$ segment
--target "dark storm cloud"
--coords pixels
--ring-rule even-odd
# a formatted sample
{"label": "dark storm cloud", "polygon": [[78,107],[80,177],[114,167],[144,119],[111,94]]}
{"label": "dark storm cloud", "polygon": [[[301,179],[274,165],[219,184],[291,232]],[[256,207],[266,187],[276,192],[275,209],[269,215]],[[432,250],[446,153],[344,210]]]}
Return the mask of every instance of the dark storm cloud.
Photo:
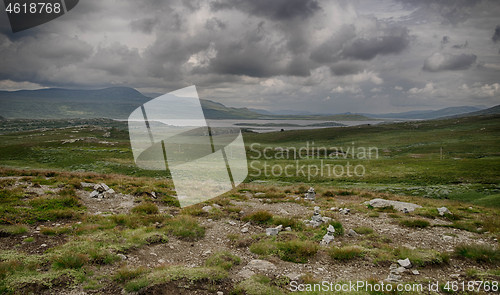
{"label": "dark storm cloud", "polygon": [[395,54],[403,51],[409,45],[410,39],[407,28],[399,28],[394,30],[393,35],[388,35],[370,38],[360,38],[356,39],[349,45],[343,49],[343,56],[354,59],[365,60],[370,60],[379,55]]}
{"label": "dark storm cloud", "polygon": [[424,62],[423,70],[431,72],[436,72],[448,70],[462,70],[467,69],[477,60],[477,56],[473,54],[463,54],[457,55],[436,53],[426,59]]}
{"label": "dark storm cloud", "polygon": [[311,52],[311,59],[318,63],[329,63],[337,61],[340,57],[344,44],[345,44],[356,37],[355,26],[353,25],[343,25],[339,30],[323,43],[316,48]]}
{"label": "dark storm cloud", "polygon": [[361,64],[353,62],[340,62],[333,64],[330,68],[331,73],[334,75],[340,76],[356,74],[363,71],[364,68]]}
{"label": "dark storm cloud", "polygon": [[285,20],[298,17],[302,18],[306,18],[311,16],[321,8],[318,2],[314,0],[251,0],[252,1],[244,0],[220,0],[211,4],[212,9],[216,11],[226,9],[236,9],[248,13],[252,15],[264,17],[275,20]]}
{"label": "dark storm cloud", "polygon": [[452,48],[457,49],[463,49],[467,48],[468,44],[468,41],[464,41],[466,42],[462,44],[456,44],[452,46]]}
{"label": "dark storm cloud", "polygon": [[499,41],[500,41],[500,25],[497,25],[495,29],[495,31],[492,37],[493,42],[495,42],[495,43]]}

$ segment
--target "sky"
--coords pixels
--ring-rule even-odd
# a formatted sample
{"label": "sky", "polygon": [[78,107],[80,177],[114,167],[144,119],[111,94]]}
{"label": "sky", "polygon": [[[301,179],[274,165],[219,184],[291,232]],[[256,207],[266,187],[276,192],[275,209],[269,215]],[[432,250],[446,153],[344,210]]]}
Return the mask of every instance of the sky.
{"label": "sky", "polygon": [[500,1],[496,0],[277,0],[82,0],[75,8],[63,16],[43,25],[12,34],[6,12],[0,12],[0,90],[34,89],[52,87],[82,89],[93,89],[117,86],[132,87],[144,93],[166,93],[187,86],[196,85],[201,98],[217,101],[229,106],[322,113],[362,112],[379,113],[429,109],[463,105],[488,107],[500,104]]}

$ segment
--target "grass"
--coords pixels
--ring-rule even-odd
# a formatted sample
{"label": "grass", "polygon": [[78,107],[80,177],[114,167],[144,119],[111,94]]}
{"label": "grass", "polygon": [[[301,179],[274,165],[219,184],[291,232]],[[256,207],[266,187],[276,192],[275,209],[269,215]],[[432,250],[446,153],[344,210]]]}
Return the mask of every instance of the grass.
{"label": "grass", "polygon": [[277,248],[280,259],[291,262],[298,263],[306,263],[310,257],[314,256],[320,247],[315,243],[310,241],[292,240],[291,241],[281,242],[277,243]]}
{"label": "grass", "polygon": [[199,225],[198,221],[193,217],[185,215],[180,215],[166,221],[165,227],[168,232],[173,235],[180,239],[190,241],[195,241],[205,236],[205,228]]}
{"label": "grass", "polygon": [[404,219],[399,222],[400,225],[411,228],[425,228],[430,226],[430,224],[427,220],[419,219]]}
{"label": "grass", "polygon": [[271,281],[268,277],[261,275],[255,275],[239,283],[232,292],[231,294],[238,295],[281,295],[283,294],[279,288],[275,286],[273,286]]}
{"label": "grass", "polygon": [[342,261],[346,261],[362,257],[365,255],[365,251],[362,247],[353,245],[351,246],[335,247],[329,248],[328,253],[332,259]]}
{"label": "grass", "polygon": [[261,224],[265,224],[270,223],[273,218],[273,215],[267,211],[263,210],[259,211],[257,211],[252,213],[248,215],[243,217],[243,220],[246,221],[250,221],[254,223]]}
{"label": "grass", "polygon": [[475,261],[479,263],[496,263],[500,262],[500,250],[494,248],[488,245],[480,244],[475,244],[473,245],[458,245],[455,249],[455,254],[460,257]]}
{"label": "grass", "polygon": [[394,253],[397,259],[404,259],[408,258],[411,262],[414,265],[422,267],[432,265],[438,265],[445,264],[449,262],[449,255],[445,253],[441,253],[434,250],[428,249],[411,249],[403,247],[399,247],[394,250]]}
{"label": "grass", "polygon": [[211,255],[205,262],[205,266],[210,267],[218,267],[223,269],[227,271],[228,270],[232,268],[233,266],[238,265],[240,264],[241,260],[239,257],[227,251],[221,251]]}
{"label": "grass", "polygon": [[158,206],[154,204],[155,203],[145,201],[147,202],[142,202],[138,205],[131,209],[132,214],[133,213],[144,214],[158,214],[159,212]]}
{"label": "grass", "polygon": [[357,227],[352,229],[354,230],[354,231],[359,234],[364,235],[373,233],[373,229],[369,227]]}
{"label": "grass", "polygon": [[20,224],[17,224],[13,225],[1,225],[0,228],[0,235],[19,235],[24,234],[28,232],[28,227],[24,225]]}

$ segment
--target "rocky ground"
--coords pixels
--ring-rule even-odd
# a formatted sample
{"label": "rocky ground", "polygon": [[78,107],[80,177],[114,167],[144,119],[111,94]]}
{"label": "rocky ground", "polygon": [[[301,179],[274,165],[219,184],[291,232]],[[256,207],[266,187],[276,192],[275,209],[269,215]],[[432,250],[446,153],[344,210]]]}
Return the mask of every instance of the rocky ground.
{"label": "rocky ground", "polygon": [[[18,233],[9,232],[10,224],[2,229],[0,237],[0,263],[13,263],[12,250],[24,257],[37,257],[41,261],[36,269],[40,277],[0,269],[0,278],[4,281],[0,293],[71,294],[117,294],[121,293],[160,294],[280,294],[289,292],[291,281],[310,283],[325,281],[338,282],[362,280],[393,283],[403,282],[462,281],[482,280],[499,281],[498,232],[491,228],[491,222],[498,225],[498,211],[459,203],[355,191],[346,193],[327,187],[319,188],[314,200],[307,200],[298,187],[272,187],[267,184],[244,184],[239,191],[192,208],[182,209],[162,202],[162,192],[128,193],[119,185],[102,186],[100,181],[73,184],[74,194],[81,206],[78,216],[26,223],[24,232]],[[103,249],[120,258],[106,263],[93,263],[91,258],[82,265],[66,267],[67,272],[55,268],[54,256],[64,252],[68,244],[82,242],[103,243]],[[30,177],[3,177],[3,190],[21,189],[24,201],[60,195],[68,186],[64,181],[50,184],[39,184]],[[188,214],[205,231],[201,236],[190,238],[168,231],[170,219]],[[220,277],[186,275],[183,271],[190,268],[209,272],[207,261],[219,253],[228,253],[237,257],[234,261],[226,257],[221,260],[232,261],[231,265],[220,269],[224,274]],[[471,245],[493,249],[496,258],[488,259],[467,258],[458,254],[457,248],[462,245]],[[313,249],[304,249],[303,263],[298,263],[282,254],[287,251],[300,257],[302,252],[294,252],[282,246],[294,240],[311,243]],[[376,198],[409,201],[424,208],[377,207],[364,203]],[[128,216],[142,221],[143,225],[131,226],[119,222],[112,216]],[[330,243],[319,244],[327,233],[326,226],[335,221],[336,232]],[[132,240],[129,236],[142,229],[141,235],[132,237],[146,240],[155,235],[165,236],[164,240],[151,243]],[[152,204],[159,210],[139,212],[133,208],[145,203]],[[331,254],[339,249],[353,252],[353,256],[341,257]],[[257,212],[267,212],[273,217],[263,221],[255,218]],[[173,276],[170,270],[176,266],[184,267],[181,275]],[[125,271],[141,270],[125,279],[117,276]],[[439,215],[437,208],[444,206],[450,209],[450,214]],[[120,235],[126,237],[123,243],[136,243],[129,247],[120,248]],[[307,222],[314,218],[316,206],[316,216],[327,217],[312,225]],[[425,221],[423,225],[406,225],[405,220]],[[256,250],[256,242],[270,247],[269,251]],[[155,279],[155,275],[163,272],[169,280]],[[105,236],[116,233],[119,237],[112,242]],[[278,224],[281,219],[290,223],[290,227]],[[270,231],[266,234],[266,229],[279,227],[279,231]],[[473,223],[477,227],[465,227]]]}

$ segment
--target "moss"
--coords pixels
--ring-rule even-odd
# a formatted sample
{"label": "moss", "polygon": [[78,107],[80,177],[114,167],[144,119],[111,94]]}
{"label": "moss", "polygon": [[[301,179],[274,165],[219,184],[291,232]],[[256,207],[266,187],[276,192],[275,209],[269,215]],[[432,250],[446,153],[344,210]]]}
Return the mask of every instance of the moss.
{"label": "moss", "polygon": [[227,251],[221,251],[212,255],[206,260],[205,265],[205,266],[210,267],[218,267],[227,270],[231,269],[234,265],[238,265],[241,261],[239,257]]}
{"label": "moss", "polygon": [[458,245],[455,249],[455,253],[457,256],[476,261],[476,262],[481,263],[495,263],[500,262],[500,250],[494,248],[488,245],[480,244],[475,244],[471,245]]}
{"label": "moss", "polygon": [[314,256],[320,247],[315,243],[310,241],[290,240],[292,241],[281,242],[277,243],[278,253],[279,257],[283,260],[298,263],[306,263],[310,257]]}
{"label": "moss", "polygon": [[363,257],[366,253],[365,249],[361,247],[357,246],[346,246],[342,247],[334,247],[330,248],[328,252],[331,258],[337,260],[345,261],[350,260],[361,257]]}
{"label": "moss", "polygon": [[165,227],[168,232],[181,239],[191,241],[197,240],[201,238],[205,235],[205,228],[199,225],[198,221],[194,218],[189,216],[184,215],[180,215],[167,221]]}

